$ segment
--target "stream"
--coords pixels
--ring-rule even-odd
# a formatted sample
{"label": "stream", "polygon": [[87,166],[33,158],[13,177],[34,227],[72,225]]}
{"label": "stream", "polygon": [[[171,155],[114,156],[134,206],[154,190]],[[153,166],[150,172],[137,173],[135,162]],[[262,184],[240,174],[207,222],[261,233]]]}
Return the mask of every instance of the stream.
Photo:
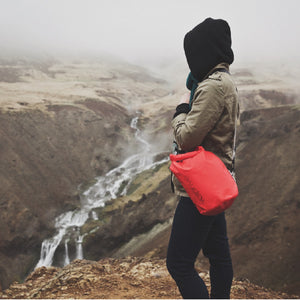
{"label": "stream", "polygon": [[131,122],[131,126],[135,131],[135,138],[142,146],[143,150],[130,156],[119,166],[111,170],[105,175],[96,178],[96,183],[89,188],[81,195],[80,200],[81,205],[79,209],[66,212],[58,216],[55,220],[55,225],[56,231],[55,235],[50,238],[43,241],[41,247],[40,258],[35,268],[52,265],[54,256],[57,249],[60,244],[64,246],[64,252],[63,265],[70,264],[69,245],[71,241],[76,244],[76,255],[75,259],[83,259],[84,255],[82,245],[84,237],[88,234],[81,235],[80,229],[90,217],[97,221],[98,217],[94,209],[105,206],[106,202],[117,197],[126,195],[128,189],[135,176],[143,171],[154,167],[167,161],[169,158],[154,162],[154,158],[158,153],[153,153],[149,144],[146,140],[142,138],[141,133],[137,126],[138,121],[138,117],[134,117]]}

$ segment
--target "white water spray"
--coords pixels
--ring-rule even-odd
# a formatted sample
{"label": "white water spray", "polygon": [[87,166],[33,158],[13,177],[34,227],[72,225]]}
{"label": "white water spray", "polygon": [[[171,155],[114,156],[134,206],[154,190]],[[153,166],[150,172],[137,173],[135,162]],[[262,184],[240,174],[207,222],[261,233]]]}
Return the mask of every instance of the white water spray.
{"label": "white water spray", "polygon": [[160,161],[153,163],[153,159],[158,153],[151,152],[151,148],[149,143],[141,137],[140,132],[137,126],[138,117],[134,117],[131,123],[131,127],[136,130],[135,137],[142,146],[142,151],[129,157],[118,167],[111,170],[104,176],[98,177],[96,183],[84,192],[81,198],[81,208],[74,211],[70,211],[62,214],[55,219],[55,226],[57,233],[51,238],[44,240],[41,247],[40,259],[35,268],[43,266],[50,266],[52,265],[55,252],[60,243],[64,241],[65,254],[64,265],[70,262],[68,246],[69,241],[73,240],[76,245],[76,258],[81,259],[84,257],[82,246],[83,240],[86,234],[80,236],[80,229],[91,216],[95,220],[99,219],[96,213],[93,209],[99,207],[103,207],[108,200],[121,196],[126,195],[129,186],[134,177],[141,172],[168,161],[168,157]]}

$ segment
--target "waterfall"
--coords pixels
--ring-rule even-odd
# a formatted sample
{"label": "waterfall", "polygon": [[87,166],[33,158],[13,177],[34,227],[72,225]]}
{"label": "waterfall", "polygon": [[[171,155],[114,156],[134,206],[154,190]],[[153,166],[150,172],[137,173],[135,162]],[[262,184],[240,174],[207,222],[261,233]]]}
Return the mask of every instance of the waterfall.
{"label": "waterfall", "polygon": [[76,259],[83,259],[83,246],[82,248],[83,239],[86,234],[82,235],[79,235],[76,242]]}
{"label": "waterfall", "polygon": [[65,241],[65,255],[64,266],[68,265],[70,262],[69,256],[68,245],[69,240],[67,238]]}
{"label": "waterfall", "polygon": [[92,212],[92,216],[93,220],[98,220],[98,216],[96,212],[93,210]]}
{"label": "waterfall", "polygon": [[140,131],[137,126],[138,121],[138,117],[134,117],[131,122],[131,126],[135,131],[135,138],[142,146],[142,151],[134,154],[129,157],[119,166],[109,171],[106,175],[98,177],[96,183],[84,192],[81,197],[81,207],[73,211],[69,211],[58,216],[55,221],[56,234],[52,237],[43,241],[41,247],[40,259],[37,264],[36,268],[43,266],[50,266],[52,265],[55,252],[62,241],[64,241],[65,255],[64,264],[68,264],[70,261],[68,250],[68,242],[72,240],[76,243],[76,258],[83,259],[83,254],[82,243],[85,235],[80,235],[80,229],[91,216],[96,221],[99,218],[93,209],[99,207],[103,207],[108,200],[118,198],[116,197],[126,195],[129,186],[133,178],[142,171],[152,168],[159,164],[166,162],[169,158],[153,163],[153,159],[158,153],[151,152],[151,148],[149,143],[141,137]]}

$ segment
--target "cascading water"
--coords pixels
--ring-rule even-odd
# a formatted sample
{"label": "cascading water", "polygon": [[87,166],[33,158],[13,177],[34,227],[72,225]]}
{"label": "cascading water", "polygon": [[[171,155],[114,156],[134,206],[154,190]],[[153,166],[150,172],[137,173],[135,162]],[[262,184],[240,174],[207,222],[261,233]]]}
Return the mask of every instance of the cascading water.
{"label": "cascading water", "polygon": [[142,171],[152,168],[159,164],[166,162],[168,158],[162,160],[154,163],[153,159],[158,153],[153,153],[149,143],[141,137],[140,132],[137,126],[138,117],[132,118],[131,126],[135,130],[135,139],[143,146],[142,151],[129,157],[118,167],[111,170],[104,176],[98,177],[96,183],[84,192],[81,198],[81,207],[73,211],[69,211],[58,216],[55,221],[56,234],[52,237],[43,241],[41,248],[41,252],[40,259],[35,268],[43,266],[50,266],[52,265],[55,252],[60,243],[64,241],[65,254],[64,265],[68,264],[70,261],[68,250],[68,244],[71,240],[75,241],[76,247],[76,259],[82,259],[84,256],[82,247],[82,243],[85,235],[80,235],[80,229],[90,217],[97,221],[98,217],[94,209],[98,207],[103,207],[108,200],[114,199],[118,196],[126,195],[129,186],[133,178]]}
{"label": "cascading water", "polygon": [[82,235],[78,235],[78,237],[76,243],[76,258],[79,259],[83,259],[83,249],[82,247],[83,239],[86,234]]}
{"label": "cascading water", "polygon": [[64,266],[69,264],[70,262],[69,256],[68,245],[69,240],[67,238],[65,241],[65,253]]}

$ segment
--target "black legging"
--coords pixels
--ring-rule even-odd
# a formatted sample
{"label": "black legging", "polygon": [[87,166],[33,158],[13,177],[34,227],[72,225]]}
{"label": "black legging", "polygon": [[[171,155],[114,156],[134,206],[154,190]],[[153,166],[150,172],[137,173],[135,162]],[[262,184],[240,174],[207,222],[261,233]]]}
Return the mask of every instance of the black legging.
{"label": "black legging", "polygon": [[226,229],[226,222],[224,213],[214,216],[205,216],[200,214],[194,205],[190,198],[181,197],[175,212],[167,256],[167,267],[170,273],[177,285],[183,298],[187,298],[191,299],[196,298],[209,298],[207,287],[194,268],[195,261],[202,248],[205,256],[209,258],[210,266],[211,298],[230,298],[230,292],[233,275],[233,271],[230,254]]}

